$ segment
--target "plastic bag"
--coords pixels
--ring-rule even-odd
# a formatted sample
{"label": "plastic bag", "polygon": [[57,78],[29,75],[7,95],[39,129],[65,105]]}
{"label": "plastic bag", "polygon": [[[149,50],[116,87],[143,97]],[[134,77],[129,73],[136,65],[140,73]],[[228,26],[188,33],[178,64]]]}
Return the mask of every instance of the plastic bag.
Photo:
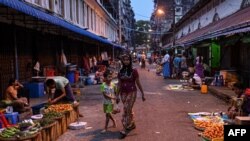
{"label": "plastic bag", "polygon": [[112,112],[112,114],[116,114],[121,112],[120,108],[118,104],[115,104],[114,108]]}
{"label": "plastic bag", "polygon": [[142,63],[142,62],[140,62],[139,64],[141,67]]}

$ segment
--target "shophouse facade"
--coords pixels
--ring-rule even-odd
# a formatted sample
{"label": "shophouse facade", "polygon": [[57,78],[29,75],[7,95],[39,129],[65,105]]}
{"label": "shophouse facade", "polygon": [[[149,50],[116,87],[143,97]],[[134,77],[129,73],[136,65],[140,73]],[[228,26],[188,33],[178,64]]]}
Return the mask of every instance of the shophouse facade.
{"label": "shophouse facade", "polygon": [[[177,23],[198,1],[199,0],[167,0],[169,1],[161,0],[155,0],[154,3],[154,11],[152,14],[151,18],[151,22],[152,30],[157,34],[153,34],[152,36],[153,46],[163,47],[163,43],[161,41],[162,36],[164,33],[167,34],[171,34],[169,31],[174,24],[172,23]],[[161,11],[163,12],[159,12],[159,10]]]}
{"label": "shophouse facade", "polygon": [[[0,0],[0,26],[2,38],[0,39],[1,43],[0,54],[0,94],[2,96],[10,78],[15,78],[22,82],[28,82],[35,74],[33,68],[37,61],[40,63],[41,69],[39,73],[40,77],[44,75],[43,68],[54,68],[56,72],[55,75],[61,75],[60,70],[62,51],[65,55],[68,63],[77,65],[78,67],[82,67],[82,58],[85,56],[94,56],[99,57],[102,52],[108,52],[109,57],[113,57],[123,50],[120,45],[114,43],[119,40],[118,31],[118,15],[115,14],[118,9],[109,0],[104,3],[99,0],[75,0],[71,1],[65,0]],[[108,10],[104,5],[111,5]]]}
{"label": "shophouse facade", "polygon": [[134,31],[130,29],[134,29],[135,27],[135,20],[134,15],[135,17],[134,11],[132,9],[131,4],[131,0],[119,0],[119,14],[120,12],[119,19],[119,23],[120,33],[119,37],[120,39],[120,43],[121,43],[123,47],[127,48],[127,49],[134,46]]}
{"label": "shophouse facade", "polygon": [[175,31],[175,36],[171,35],[164,35],[163,40],[164,45],[168,45],[175,41],[177,46],[187,48],[193,52],[194,56],[196,56],[199,54],[205,57],[206,62],[211,67],[213,74],[217,71],[224,70],[229,70],[236,71],[239,75],[239,80],[243,82],[245,86],[250,86],[250,64],[245,61],[249,59],[249,54],[250,52],[248,39],[249,29],[248,23],[249,19],[247,15],[249,15],[249,2],[246,0],[200,0],[190,11],[183,16],[175,26],[175,29],[170,29],[171,32]]}

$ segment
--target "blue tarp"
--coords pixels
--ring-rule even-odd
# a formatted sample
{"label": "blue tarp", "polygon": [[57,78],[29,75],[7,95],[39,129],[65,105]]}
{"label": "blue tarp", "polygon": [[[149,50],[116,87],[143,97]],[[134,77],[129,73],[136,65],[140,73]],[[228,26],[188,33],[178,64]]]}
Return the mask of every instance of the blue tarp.
{"label": "blue tarp", "polygon": [[14,9],[18,11],[26,14],[36,18],[50,23],[67,29],[74,32],[79,34],[85,36],[103,43],[111,45],[115,47],[113,43],[94,34],[79,27],[73,24],[72,24],[61,18],[50,14],[40,10],[22,1],[18,0],[0,0],[0,4]]}
{"label": "blue tarp", "polygon": [[114,44],[113,42],[113,47],[122,49],[127,50],[125,48],[117,44]]}

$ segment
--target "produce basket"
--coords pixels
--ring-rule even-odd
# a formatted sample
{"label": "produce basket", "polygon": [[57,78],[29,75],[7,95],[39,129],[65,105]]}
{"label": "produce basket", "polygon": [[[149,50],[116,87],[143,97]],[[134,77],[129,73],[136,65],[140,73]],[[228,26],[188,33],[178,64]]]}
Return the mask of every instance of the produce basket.
{"label": "produce basket", "polygon": [[199,127],[194,125],[194,128],[199,131],[204,131],[205,129],[206,128]]}

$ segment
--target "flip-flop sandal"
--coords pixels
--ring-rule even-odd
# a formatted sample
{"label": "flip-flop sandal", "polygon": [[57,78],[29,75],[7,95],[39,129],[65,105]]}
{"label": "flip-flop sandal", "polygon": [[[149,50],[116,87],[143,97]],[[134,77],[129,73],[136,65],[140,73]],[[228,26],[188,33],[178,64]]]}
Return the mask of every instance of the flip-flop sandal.
{"label": "flip-flop sandal", "polygon": [[126,130],[130,131],[136,128],[136,126],[133,122],[133,124],[126,128]]}
{"label": "flip-flop sandal", "polygon": [[99,133],[103,134],[107,132],[107,131],[108,130],[104,129]]}

